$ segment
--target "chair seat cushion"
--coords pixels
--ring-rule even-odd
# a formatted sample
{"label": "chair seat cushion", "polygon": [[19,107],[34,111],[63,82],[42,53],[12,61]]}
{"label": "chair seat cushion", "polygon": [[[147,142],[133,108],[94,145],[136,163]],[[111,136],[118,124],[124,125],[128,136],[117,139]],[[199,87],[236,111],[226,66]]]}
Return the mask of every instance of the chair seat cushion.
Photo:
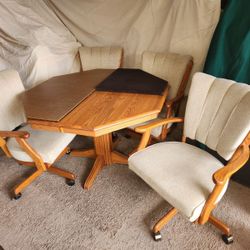
{"label": "chair seat cushion", "polygon": [[[28,125],[20,128],[19,130],[30,132],[30,136],[27,140],[29,144],[42,158],[45,163],[52,164],[60,154],[68,145],[72,141],[75,136],[74,134],[63,133],[37,130],[33,129]],[[17,160],[27,162],[34,162],[31,158],[20,146],[14,138],[10,138],[7,142],[7,146],[13,157]]]}
{"label": "chair seat cushion", "polygon": [[[160,195],[181,213],[187,216],[190,221],[195,221],[200,215],[205,202],[215,185],[212,180],[212,176],[214,172],[223,166],[221,162],[205,151],[189,144],[178,142],[163,142],[152,145],[130,156],[129,161],[129,168],[139,176]],[[226,185],[217,200],[217,203],[226,191],[227,185]]]}

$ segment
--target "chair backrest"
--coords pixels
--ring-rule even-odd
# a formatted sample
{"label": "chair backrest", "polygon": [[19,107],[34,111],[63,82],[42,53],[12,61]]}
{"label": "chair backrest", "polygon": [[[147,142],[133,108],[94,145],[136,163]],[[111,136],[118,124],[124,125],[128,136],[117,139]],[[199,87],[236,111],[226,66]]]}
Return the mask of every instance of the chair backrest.
{"label": "chair backrest", "polygon": [[249,132],[250,128],[250,86],[246,84],[236,83],[235,81],[213,77],[204,73],[196,73],[193,77],[188,99],[185,116],[184,131],[185,136],[198,141],[204,144],[216,152],[226,160],[230,159],[238,147],[243,141]]}
{"label": "chair backrest", "polygon": [[79,48],[80,57],[83,71],[87,70],[98,69],[96,68],[109,69],[115,69],[120,67],[121,66],[122,56],[122,48],[116,47],[83,47]]}
{"label": "chair backrest", "polygon": [[[183,55],[172,53],[158,53],[147,51],[145,51],[142,56],[142,70],[168,81],[169,85],[171,86],[169,94],[170,99],[175,98],[178,93],[179,87],[180,87],[189,63],[191,61],[192,63],[192,57],[187,55]],[[185,85],[183,91],[183,93],[185,89]]]}
{"label": "chair backrest", "polygon": [[19,94],[25,91],[19,75],[16,71],[12,70],[5,70],[0,72],[0,130],[4,131],[10,131],[12,130],[21,124],[26,121],[25,115],[22,103]]}

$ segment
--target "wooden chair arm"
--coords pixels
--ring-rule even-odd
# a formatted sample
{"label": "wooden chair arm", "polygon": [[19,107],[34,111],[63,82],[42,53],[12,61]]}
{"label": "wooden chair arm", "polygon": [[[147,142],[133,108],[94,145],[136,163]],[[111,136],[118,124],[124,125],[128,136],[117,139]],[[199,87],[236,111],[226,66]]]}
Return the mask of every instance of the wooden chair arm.
{"label": "wooden chair arm", "polygon": [[28,139],[30,135],[27,131],[0,131],[0,137],[5,138],[11,137],[12,138],[17,138]]}
{"label": "wooden chair arm", "polygon": [[25,152],[32,158],[36,165],[37,169],[42,171],[46,171],[46,167],[42,158],[36,151],[37,150],[33,149],[31,145],[29,145],[28,141],[27,141],[23,138],[17,137],[16,139],[18,143]]}
{"label": "wooden chair arm", "polygon": [[249,157],[250,132],[243,142],[238,148],[231,159],[229,163],[225,166],[216,171],[213,175],[213,180],[215,184],[215,186],[213,190],[209,196],[206,202],[202,212],[201,215],[198,220],[199,224],[203,224],[207,222],[212,211],[216,206],[216,202],[226,183],[230,178],[232,174],[233,174],[237,171],[246,163],[249,158]]}
{"label": "wooden chair arm", "polygon": [[[29,138],[30,134],[26,131],[0,131],[0,138],[11,138],[15,138],[18,143],[25,152],[32,158],[36,165],[38,169],[43,170],[43,171],[46,170],[46,167],[40,155],[30,146],[26,140],[27,139]],[[1,146],[8,157],[11,157],[11,155],[5,144],[6,144],[5,140],[3,139],[2,139],[3,141],[0,140],[0,146]]]}
{"label": "wooden chair arm", "polygon": [[238,149],[235,153],[231,160],[227,165],[216,171],[213,175],[213,180],[215,184],[223,185],[229,178],[243,166],[245,165],[249,158],[249,148],[247,144],[245,143],[243,143]]}
{"label": "wooden chair arm", "polygon": [[149,141],[151,134],[151,129],[155,127],[165,125],[169,123],[182,122],[184,121],[184,118],[181,118],[175,117],[173,118],[169,118],[158,120],[149,124],[142,126],[136,128],[135,131],[139,133],[143,133],[141,140],[138,147],[136,151],[142,150],[142,149],[146,147]]}
{"label": "wooden chair arm", "polygon": [[184,122],[184,118],[178,117],[171,117],[173,118],[160,119],[151,123],[135,128],[135,131],[139,133],[145,133],[146,131],[150,131],[154,128],[160,126],[166,125],[170,123],[175,123]]}

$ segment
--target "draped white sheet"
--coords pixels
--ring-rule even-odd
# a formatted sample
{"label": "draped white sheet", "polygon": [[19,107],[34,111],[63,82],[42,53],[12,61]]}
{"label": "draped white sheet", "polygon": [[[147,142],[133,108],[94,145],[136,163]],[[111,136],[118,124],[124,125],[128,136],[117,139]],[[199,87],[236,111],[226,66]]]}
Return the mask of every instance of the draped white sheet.
{"label": "draped white sheet", "polygon": [[59,75],[79,70],[80,66],[79,61],[76,56],[80,45],[74,37],[50,8],[41,0],[5,0],[0,2],[0,70],[8,68],[16,69],[19,73],[26,88],[29,88],[55,75]]}
{"label": "draped white sheet", "polygon": [[125,0],[70,0],[45,0],[55,11],[64,23],[82,44],[86,46],[119,46],[124,48],[124,67],[139,67],[141,62],[141,55],[144,50],[149,50],[157,52],[164,52],[168,51],[183,54],[188,54],[193,56],[194,60],[194,65],[193,72],[202,70],[204,62],[211,39],[219,18],[220,12],[220,0]]}
{"label": "draped white sheet", "polygon": [[157,52],[172,52],[192,55],[194,59],[194,67],[193,72],[200,71],[203,65],[211,38],[218,21],[220,13],[220,0],[110,0],[2,0],[0,4],[0,69],[11,68],[18,70],[26,88],[29,88],[52,76],[79,70],[80,65],[76,54],[80,45],[76,40],[87,46],[119,46],[124,48],[124,67],[139,67],[141,62],[141,55],[144,50],[149,50]]}

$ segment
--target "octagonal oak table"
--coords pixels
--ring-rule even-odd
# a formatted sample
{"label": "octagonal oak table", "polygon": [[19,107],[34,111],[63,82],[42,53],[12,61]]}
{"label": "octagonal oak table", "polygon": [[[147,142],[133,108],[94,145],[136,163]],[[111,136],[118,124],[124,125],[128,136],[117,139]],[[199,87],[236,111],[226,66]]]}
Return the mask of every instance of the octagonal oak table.
{"label": "octagonal oak table", "polygon": [[[40,92],[47,93],[45,98],[50,98],[51,103],[56,102],[57,107],[58,105],[67,111],[67,98],[64,98],[63,95],[68,95],[67,87],[72,88],[72,76],[76,81],[87,82],[92,86],[96,85],[101,82],[115,70],[107,69],[97,69],[73,74],[68,78],[64,75],[53,78],[54,86],[51,92],[51,84],[41,84],[36,93],[31,96],[32,90],[26,97],[25,106],[28,123],[35,129],[39,129],[51,131],[55,131],[93,137],[95,149],[73,151],[71,154],[75,156],[89,157],[91,158],[95,157],[95,162],[83,186],[85,189],[89,189],[92,185],[96,177],[103,167],[114,163],[127,164],[127,156],[112,150],[112,132],[147,121],[151,120],[157,117],[163,106],[168,93],[168,86],[166,86],[163,95],[155,95],[131,93],[106,92],[94,91],[90,91],[86,98],[79,102],[72,110],[68,110],[66,115],[56,121],[47,119],[54,111],[49,108],[42,110],[43,115],[37,119],[36,112],[40,113],[33,108],[33,102],[31,97],[36,99]],[[79,91],[74,92],[79,93]]]}

